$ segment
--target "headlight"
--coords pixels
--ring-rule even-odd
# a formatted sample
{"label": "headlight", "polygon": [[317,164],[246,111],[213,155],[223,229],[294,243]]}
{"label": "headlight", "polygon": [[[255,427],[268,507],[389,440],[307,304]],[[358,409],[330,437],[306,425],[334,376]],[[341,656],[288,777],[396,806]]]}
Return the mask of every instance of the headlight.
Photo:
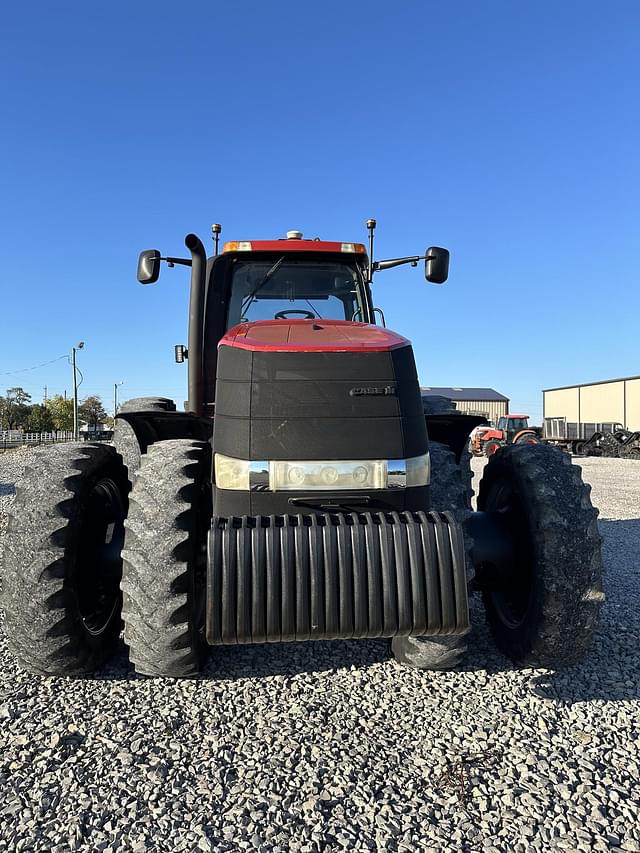
{"label": "headlight", "polygon": [[269,486],[272,491],[309,490],[335,490],[386,489],[386,462],[380,460],[368,461],[272,461],[269,466]]}
{"label": "headlight", "polygon": [[221,489],[242,490],[250,490],[249,461],[226,457],[221,454],[215,454],[214,458],[215,478],[216,485]]}
{"label": "headlight", "polygon": [[404,460],[368,460],[278,461],[262,462],[241,460],[215,454],[214,463],[216,485],[221,489],[242,490],[301,491],[378,490],[429,485],[430,479],[430,458],[429,453]]}
{"label": "headlight", "polygon": [[406,460],[406,487],[428,485],[430,482],[430,456],[428,453],[421,456],[411,458]]}

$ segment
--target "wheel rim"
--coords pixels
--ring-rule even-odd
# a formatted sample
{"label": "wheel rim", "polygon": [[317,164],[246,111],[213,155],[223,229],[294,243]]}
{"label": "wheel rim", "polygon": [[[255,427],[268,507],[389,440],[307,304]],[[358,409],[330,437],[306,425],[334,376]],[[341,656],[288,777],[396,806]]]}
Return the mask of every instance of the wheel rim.
{"label": "wheel rim", "polygon": [[515,548],[514,564],[507,583],[496,589],[491,590],[489,594],[497,616],[506,627],[513,630],[521,626],[526,619],[529,612],[533,596],[535,581],[532,558],[533,543],[531,542],[526,514],[520,498],[512,483],[503,479],[496,482],[487,497],[483,511],[498,513],[510,528]]}
{"label": "wheel rim", "polygon": [[124,526],[125,508],[120,489],[111,478],[102,478],[89,493],[81,530],[77,559],[76,591],[79,613],[86,631],[93,636],[100,636],[110,627],[113,618],[120,605],[120,583],[122,568],[121,552],[124,541]]}

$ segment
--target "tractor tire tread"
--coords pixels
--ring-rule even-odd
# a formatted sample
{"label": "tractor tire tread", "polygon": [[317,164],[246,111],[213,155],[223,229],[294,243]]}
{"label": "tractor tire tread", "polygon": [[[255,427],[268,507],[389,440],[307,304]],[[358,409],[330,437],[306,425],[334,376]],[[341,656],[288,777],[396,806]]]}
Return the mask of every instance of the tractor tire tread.
{"label": "tractor tire tread", "polygon": [[15,497],[8,510],[9,520],[5,539],[0,607],[5,611],[4,629],[9,646],[21,666],[32,673],[47,676],[78,676],[92,672],[101,666],[118,646],[120,621],[98,642],[91,642],[86,632],[72,614],[73,590],[67,580],[73,565],[75,544],[79,534],[79,517],[91,484],[107,471],[118,482],[125,495],[127,490],[122,460],[112,446],[95,443],[64,443],[34,450],[17,488]]}
{"label": "tractor tire tread", "polygon": [[580,467],[572,464],[566,455],[544,444],[507,446],[487,463],[479,491],[479,509],[483,509],[485,498],[492,481],[510,475],[515,476],[530,519],[530,530],[540,581],[534,593],[534,620],[517,633],[509,633],[499,618],[487,592],[483,594],[489,625],[499,647],[521,666],[565,667],[579,662],[588,651],[598,620],[600,606],[604,597],[602,590],[601,539],[597,524],[598,510],[593,507],[590,498],[591,487],[582,480]]}
{"label": "tractor tire tread", "polygon": [[190,584],[202,545],[198,520],[201,509],[198,505],[199,489],[210,477],[210,451],[208,443],[189,439],[165,440],[151,445],[143,458],[131,493],[129,514],[126,523],[123,576],[122,580],[124,632],[131,659],[138,673],[150,676],[186,677],[198,675],[204,660],[206,645],[199,626],[194,624],[193,613],[196,606]]}

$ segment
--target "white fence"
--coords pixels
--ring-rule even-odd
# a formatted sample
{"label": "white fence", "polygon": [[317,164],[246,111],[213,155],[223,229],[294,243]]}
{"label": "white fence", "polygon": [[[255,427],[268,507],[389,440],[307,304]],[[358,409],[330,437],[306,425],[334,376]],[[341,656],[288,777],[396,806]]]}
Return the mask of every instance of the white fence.
{"label": "white fence", "polygon": [[73,437],[72,431],[43,432],[44,433],[24,432],[20,430],[10,430],[8,431],[0,431],[0,450],[18,447],[25,445],[38,445],[72,441]]}

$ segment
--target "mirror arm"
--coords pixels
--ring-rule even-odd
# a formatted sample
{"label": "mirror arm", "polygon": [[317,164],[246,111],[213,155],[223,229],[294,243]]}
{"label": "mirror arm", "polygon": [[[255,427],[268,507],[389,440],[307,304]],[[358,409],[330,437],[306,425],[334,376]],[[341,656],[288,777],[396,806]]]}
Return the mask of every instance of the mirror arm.
{"label": "mirror arm", "polygon": [[166,261],[169,267],[173,267],[177,264],[187,266],[192,266],[192,260],[188,259],[172,257],[166,256],[168,257],[161,257],[160,260],[162,261]]}
{"label": "mirror arm", "polygon": [[399,258],[379,261],[374,262],[373,267],[373,272],[386,269],[405,264],[409,264],[415,267],[420,260],[424,260],[432,256],[413,256],[409,257]]}

